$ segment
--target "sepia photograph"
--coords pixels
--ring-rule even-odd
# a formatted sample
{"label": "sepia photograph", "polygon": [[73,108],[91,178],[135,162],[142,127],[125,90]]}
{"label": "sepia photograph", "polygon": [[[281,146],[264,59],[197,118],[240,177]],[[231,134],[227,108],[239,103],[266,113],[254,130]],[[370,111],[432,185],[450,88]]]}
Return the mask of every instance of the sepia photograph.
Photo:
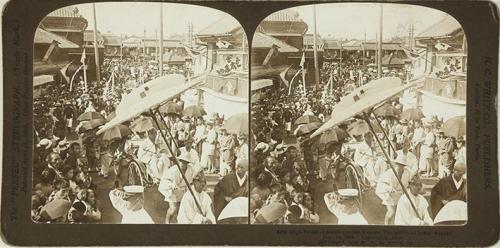
{"label": "sepia photograph", "polygon": [[34,223],[165,224],[248,224],[249,114],[249,62],[247,37],[239,22],[229,14],[211,8],[186,4],[121,2],[83,4],[58,8],[43,18],[36,29],[33,42],[33,85],[34,145],[31,204],[31,218]]}
{"label": "sepia photograph", "polygon": [[349,225],[391,225],[408,226],[463,225],[467,222],[466,135],[467,41],[461,23],[444,12],[426,7],[402,4],[362,3],[337,3],[308,5],[281,10],[270,15],[260,23],[252,39],[251,54],[251,119],[250,224]]}

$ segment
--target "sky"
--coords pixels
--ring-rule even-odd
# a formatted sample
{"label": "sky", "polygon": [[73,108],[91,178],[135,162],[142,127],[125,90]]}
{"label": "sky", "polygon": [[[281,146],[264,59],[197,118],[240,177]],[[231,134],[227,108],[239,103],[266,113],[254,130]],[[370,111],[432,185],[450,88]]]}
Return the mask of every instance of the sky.
{"label": "sky", "polygon": [[[374,40],[379,28],[379,4],[373,3],[328,3],[316,5],[317,15],[317,32],[323,37],[329,37],[347,39],[364,39],[366,32],[366,40]],[[103,33],[110,32],[116,34],[143,36],[145,29],[147,36],[155,36],[155,30],[159,32],[159,3],[124,2],[120,3],[96,3],[96,13],[98,30]],[[416,35],[448,15],[443,12],[425,7],[403,4],[383,4],[384,14],[383,33],[384,39],[408,34],[408,24],[413,22]],[[164,33],[165,37],[175,34],[187,33],[187,23],[192,21],[195,33],[203,28],[222,17],[233,18],[233,17],[219,10],[187,4],[163,3]],[[313,10],[312,5],[291,8],[299,12],[300,17],[309,25],[308,33],[313,33]],[[77,4],[80,13],[89,21],[88,29],[93,29],[92,4]]]}
{"label": "sky", "polygon": [[[156,29],[159,35],[160,3],[121,2],[119,3],[96,3],[96,15],[98,31],[104,33],[110,32],[116,34],[143,36],[145,28],[146,32],[146,36],[154,36]],[[187,33],[188,22],[192,22],[193,28],[195,32],[204,28],[211,23],[223,17],[232,18],[232,17],[219,10],[203,7],[185,4],[163,3],[163,19],[164,38],[174,34]],[[89,24],[87,28],[93,30],[92,4],[81,4],[75,5],[79,10],[80,14],[86,18]]]}
{"label": "sky", "polygon": [[[320,4],[316,5],[317,18],[317,33],[324,37],[331,36],[338,39],[364,39],[365,31],[367,40],[374,39],[379,29],[380,4],[370,3],[334,3],[332,4]],[[408,24],[413,22],[416,36],[425,29],[448,15],[444,12],[425,7],[403,4],[383,4],[383,38],[385,39],[400,35],[408,35]],[[313,33],[313,9],[312,5],[308,5],[294,8],[293,9],[299,12],[300,17],[309,25],[308,33]]]}

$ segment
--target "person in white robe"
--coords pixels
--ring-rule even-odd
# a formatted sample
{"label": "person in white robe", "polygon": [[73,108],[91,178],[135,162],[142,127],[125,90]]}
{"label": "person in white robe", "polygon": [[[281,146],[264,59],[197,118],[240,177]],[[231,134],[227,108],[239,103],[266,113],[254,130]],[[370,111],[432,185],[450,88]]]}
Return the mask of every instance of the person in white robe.
{"label": "person in white robe", "polygon": [[424,140],[425,136],[421,121],[417,120],[414,123],[415,127],[413,131],[413,134],[411,142],[412,142],[412,151],[417,157],[418,159],[420,156],[420,152],[421,146]]}
{"label": "person in white robe", "polygon": [[131,185],[123,187],[123,190],[119,189],[119,184],[118,188],[114,189],[109,192],[109,196],[111,203],[116,210],[122,215],[121,224],[154,224],[154,221],[144,208],[144,201],[143,197],[144,187],[137,185]]}
{"label": "person in white robe", "polygon": [[217,139],[217,134],[214,128],[213,127],[213,122],[206,122],[207,126],[206,133],[203,138],[202,145],[201,159],[200,163],[202,168],[207,171],[213,173],[218,169],[216,168],[215,167],[216,163],[215,162],[215,151]]}
{"label": "person in white robe", "polygon": [[376,195],[382,200],[382,204],[386,206],[387,211],[386,212],[384,224],[388,225],[393,223],[396,207],[400,197],[403,193],[403,188],[399,182],[398,178],[402,181],[403,187],[407,187],[411,178],[411,171],[407,168],[408,164],[407,157],[403,155],[400,155],[392,162],[398,166],[395,169],[397,173],[398,179],[392,169],[386,170],[381,176],[377,183],[375,190]]}
{"label": "person in white robe", "polygon": [[360,212],[356,202],[359,192],[355,189],[340,189],[336,192],[331,192],[324,195],[324,200],[327,207],[338,219],[338,225],[368,225],[369,223],[365,218]]}
{"label": "person in white robe", "polygon": [[192,147],[193,143],[193,139],[191,138],[187,138],[184,143],[185,143],[185,146],[180,148],[179,150],[181,154],[188,153],[189,153],[190,160],[189,162],[194,166],[198,166],[200,162],[200,157],[197,151]]}
{"label": "person in white robe", "polygon": [[[429,204],[425,197],[420,194],[422,187],[422,183],[418,177],[414,177],[409,183],[409,198],[405,195],[402,196],[399,201],[396,209],[395,220],[395,225],[432,225],[433,223],[428,210]],[[410,199],[417,211],[414,210],[410,202]]]}
{"label": "person in white robe", "polygon": [[354,162],[363,168],[364,175],[368,180],[373,187],[376,183],[381,174],[387,169],[387,165],[378,155],[376,149],[372,147],[373,145],[373,133],[365,133],[363,142],[357,145],[354,155]]}
{"label": "person in white robe", "polygon": [[203,118],[199,117],[201,118],[197,119],[197,124],[195,129],[194,138],[194,144],[193,144],[199,155],[200,154],[202,153],[202,148],[203,140],[205,136],[206,131],[206,127],[205,127]]}
{"label": "person in white robe", "polygon": [[219,175],[223,177],[229,173],[233,170],[232,165],[234,161],[235,157],[234,150],[236,146],[236,142],[232,135],[227,133],[227,130],[224,128],[220,128],[219,142],[220,146],[220,168]]}
{"label": "person in white robe", "polygon": [[159,154],[158,148],[154,141],[156,140],[157,130],[152,129],[145,133],[140,133],[141,141],[137,142],[138,146],[137,155],[138,160],[146,165],[147,172],[149,176],[153,179],[153,182],[159,182],[161,175],[161,169],[158,168],[158,164]]}
{"label": "person in white robe", "polygon": [[424,131],[424,140],[421,146],[419,163],[419,169],[426,172],[427,176],[433,176],[435,173],[437,176],[437,168],[435,168],[434,157],[434,151],[436,138],[434,134],[431,130],[431,126],[428,122],[425,126]]}
{"label": "person in white robe", "polygon": [[191,159],[189,153],[185,153],[180,155],[177,159],[179,161],[182,172],[181,172],[176,164],[164,171],[162,177],[158,186],[158,191],[165,196],[165,201],[168,202],[168,209],[166,215],[165,223],[168,224],[172,220],[177,213],[181,200],[184,195],[188,190],[187,188],[188,186],[185,182],[183,178],[181,173],[184,174],[189,184],[191,184],[194,176],[196,175],[196,169],[190,163]]}
{"label": "person in white robe", "polygon": [[455,156],[455,160],[458,161],[467,162],[466,159],[466,142],[464,138],[465,137],[460,137],[456,140],[457,148],[456,154]]}
{"label": "person in white robe", "polygon": [[416,176],[414,175],[418,173],[418,160],[416,156],[410,151],[409,152],[410,145],[409,141],[405,140],[402,144],[402,149],[396,152],[397,156],[403,155],[401,156],[406,156],[406,161],[407,159],[408,164],[407,168],[409,169],[411,173],[411,177]]}
{"label": "person in white robe", "polygon": [[239,146],[236,149],[236,158],[240,160],[248,160],[249,158],[249,150],[247,142],[247,135],[243,133],[239,133],[237,137]]}
{"label": "person in white robe", "polygon": [[[212,210],[212,201],[209,195],[204,190],[206,183],[206,178],[201,170],[193,179],[193,185],[192,183],[193,194],[189,192],[186,192],[182,198],[179,208],[177,219],[177,224],[215,224],[216,222],[215,217]],[[201,213],[194,200],[193,195],[194,194],[201,209]]]}

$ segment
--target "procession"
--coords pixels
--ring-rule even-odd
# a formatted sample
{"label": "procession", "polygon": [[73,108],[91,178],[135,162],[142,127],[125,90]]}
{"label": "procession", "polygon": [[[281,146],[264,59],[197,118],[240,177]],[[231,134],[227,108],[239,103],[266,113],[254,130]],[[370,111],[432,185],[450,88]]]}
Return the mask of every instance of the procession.
{"label": "procession", "polygon": [[[316,224],[359,225],[408,225],[419,226],[442,225],[464,225],[467,221],[467,211],[465,85],[465,38],[461,26],[452,17],[423,10],[418,7],[399,7],[383,4],[350,5],[330,7],[326,4],[318,8],[312,5],[283,10],[268,16],[256,29],[263,34],[254,37],[252,50],[251,117],[250,218],[251,224],[289,224],[312,225]],[[362,13],[367,17],[358,23],[358,38],[344,39],[340,36],[355,35],[354,25],[349,28],[339,27],[339,22],[357,22],[345,13]],[[429,17],[427,25],[415,22],[416,14]],[[376,40],[367,40],[367,30],[371,31]],[[395,20],[385,21],[385,15],[391,15]],[[275,43],[266,44],[264,36]]]}
{"label": "procession", "polygon": [[[249,168],[248,135],[248,99],[242,89],[248,88],[247,69],[243,67],[242,44],[232,41],[222,45],[211,39],[212,24],[193,18],[203,12],[214,23],[222,21],[239,25],[232,17],[216,10],[194,6],[188,8],[191,14],[183,17],[187,24],[175,26],[167,22],[163,25],[165,17],[185,6],[173,4],[117,5],[107,3],[71,6],[56,10],[43,19],[35,37],[35,53],[45,55],[35,59],[34,118],[34,160],[31,217],[37,223],[186,224],[229,224],[248,223],[248,172]],[[98,28],[106,29],[116,27],[99,16],[96,23],[96,8],[103,13],[114,13],[119,18],[135,8],[155,13],[153,22],[144,21],[144,35],[126,34],[127,30],[114,30],[121,35],[99,32]],[[236,51],[237,53],[217,62],[208,58],[213,53],[212,49]],[[157,27],[154,38],[146,36],[146,25]],[[131,32],[142,33],[142,25]],[[165,39],[164,29],[171,36]],[[37,76],[37,67],[42,74]],[[54,53],[52,45],[58,47]]]}

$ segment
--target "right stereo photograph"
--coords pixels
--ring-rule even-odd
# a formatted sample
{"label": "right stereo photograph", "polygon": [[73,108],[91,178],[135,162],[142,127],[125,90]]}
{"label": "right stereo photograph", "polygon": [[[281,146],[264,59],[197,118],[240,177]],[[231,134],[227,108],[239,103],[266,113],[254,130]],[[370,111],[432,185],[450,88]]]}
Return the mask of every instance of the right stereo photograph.
{"label": "right stereo photograph", "polygon": [[375,225],[423,226],[436,225],[464,225],[467,221],[466,104],[467,55],[467,40],[463,28],[455,18],[442,11],[415,5],[370,3],[335,3],[299,6],[275,12],[262,21],[255,32],[251,45],[251,127],[249,140],[251,144],[250,171],[250,224]]}

